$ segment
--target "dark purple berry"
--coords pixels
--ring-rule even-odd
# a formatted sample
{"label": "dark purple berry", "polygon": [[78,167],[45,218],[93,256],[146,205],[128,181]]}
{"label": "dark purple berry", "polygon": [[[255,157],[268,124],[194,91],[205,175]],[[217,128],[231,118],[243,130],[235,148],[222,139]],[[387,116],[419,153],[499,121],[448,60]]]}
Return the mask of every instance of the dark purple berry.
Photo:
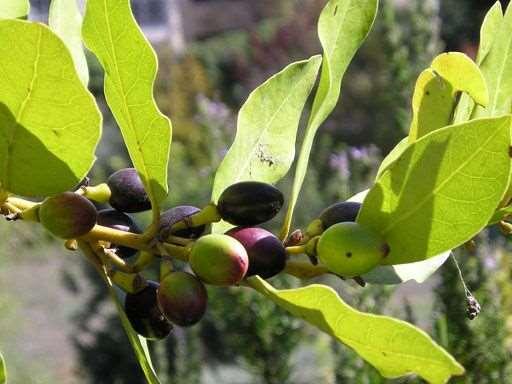
{"label": "dark purple berry", "polygon": [[125,312],[132,326],[137,333],[146,338],[151,339],[164,339],[172,330],[172,325],[165,317],[158,306],[157,301],[157,292],[159,284],[153,281],[148,281],[148,286],[139,292],[134,294],[127,293],[125,300]]}
{"label": "dark purple berry", "polygon": [[94,205],[86,198],[73,192],[65,192],[58,195],[48,198],[42,202],[38,212],[40,222],[46,229],[56,236],[65,239],[73,239],[85,235],[93,228],[96,223],[97,217],[97,211]]}
{"label": "dark purple berry", "polygon": [[[115,229],[122,231],[134,233],[141,233],[140,229],[130,216],[122,212],[118,211],[114,209],[105,209],[98,212],[98,217],[97,222],[99,225]],[[116,248],[116,254],[123,259],[128,258],[135,255],[138,251],[135,249],[123,246],[118,246],[112,243],[111,248]]]}
{"label": "dark purple berry", "polygon": [[203,283],[193,275],[185,272],[172,272],[165,277],[161,282],[157,293],[158,297],[158,304],[162,312],[166,317],[171,322],[181,326],[190,326],[196,324],[203,316],[206,310],[207,304],[207,292]]}
{"label": "dark purple berry", "polygon": [[257,225],[270,220],[280,211],[284,203],[284,198],[282,193],[272,185],[260,182],[252,181],[235,183],[224,190],[219,198],[217,206],[218,211],[223,220],[235,225],[241,225],[245,226],[252,225]]}
{"label": "dark purple berry", "polygon": [[205,225],[191,228],[188,228],[170,232],[171,227],[176,223],[200,211],[200,209],[193,206],[184,205],[182,206],[178,206],[165,211],[160,217],[160,236],[163,241],[170,235],[186,238],[198,238],[204,233]]}
{"label": "dark purple berry", "polygon": [[236,239],[243,245],[247,252],[249,259],[249,267],[246,276],[258,275],[264,278],[269,278],[276,275],[282,271],[286,264],[286,251],[281,241],[274,235],[270,232],[264,229],[255,227],[239,227],[229,230],[226,234]]}
{"label": "dark purple berry", "polygon": [[319,217],[325,230],[335,224],[343,222],[355,222],[361,206],[361,204],[357,202],[339,202],[332,205],[328,207],[321,213]]}
{"label": "dark purple berry", "polygon": [[151,209],[151,204],[142,182],[137,172],[134,168],[126,168],[117,171],[108,178],[107,183],[111,191],[111,194],[109,202],[112,207],[119,211],[131,213],[145,211]]}

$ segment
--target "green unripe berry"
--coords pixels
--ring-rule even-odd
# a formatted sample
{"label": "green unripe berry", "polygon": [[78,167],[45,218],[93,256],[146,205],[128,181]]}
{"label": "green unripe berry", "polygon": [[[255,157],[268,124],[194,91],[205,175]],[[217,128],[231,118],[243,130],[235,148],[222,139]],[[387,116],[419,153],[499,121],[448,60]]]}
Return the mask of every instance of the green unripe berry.
{"label": "green unripe berry", "polygon": [[73,239],[87,234],[94,226],[97,220],[97,211],[94,205],[87,199],[73,192],[65,192],[58,195],[46,199],[41,205],[38,212],[40,222],[49,232],[58,237],[66,239]]}
{"label": "green unripe berry", "polygon": [[378,234],[354,222],[346,222],[336,224],[327,229],[319,239],[316,248],[316,254],[322,264],[324,264],[331,272],[344,277],[356,277],[368,272],[379,264],[383,258],[388,254],[389,250],[387,245]]}
{"label": "green unripe berry", "polygon": [[165,317],[171,322],[181,326],[190,326],[196,324],[203,316],[206,310],[207,304],[207,292],[205,287],[201,281],[192,274],[184,272],[171,272],[161,281],[157,293],[157,299],[158,305]]}
{"label": "green unripe berry", "polygon": [[244,277],[248,268],[248,256],[246,251],[240,242],[230,236],[219,234],[211,234],[202,237],[195,242],[192,248],[189,261],[191,267],[195,274],[202,280],[207,283],[220,286],[227,286],[239,283]]}

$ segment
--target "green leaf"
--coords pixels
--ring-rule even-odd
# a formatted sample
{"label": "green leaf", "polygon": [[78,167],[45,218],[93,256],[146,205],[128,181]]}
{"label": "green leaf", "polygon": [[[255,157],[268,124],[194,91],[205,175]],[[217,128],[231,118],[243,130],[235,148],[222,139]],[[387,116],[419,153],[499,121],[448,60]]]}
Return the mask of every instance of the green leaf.
{"label": "green leaf", "polygon": [[465,54],[458,52],[449,52],[438,55],[431,64],[431,68],[440,76],[451,84],[455,91],[461,91],[466,93],[472,97],[477,104],[485,106],[489,103],[489,94],[485,80],[478,66]]}
{"label": "green leaf", "polygon": [[318,25],[318,34],[324,51],[323,56],[321,75],[298,160],[291,194],[285,219],[281,233],[281,238],[285,238],[290,230],[293,212],[306,174],[309,158],[315,135],[319,127],[327,118],[337,104],[340,94],[340,89],[343,76],[357,50],[365,39],[369,32],[375,19],[378,7],[378,0],[330,0],[321,13]]}
{"label": "green leaf", "polygon": [[23,17],[28,15],[30,9],[30,5],[29,0],[2,0],[0,3],[0,19],[11,19]]}
{"label": "green leaf", "polygon": [[[365,282],[372,284],[382,284],[389,285],[400,284],[408,281],[413,280],[419,283],[423,283],[443,265],[451,254],[451,250],[422,261],[404,264],[399,264],[387,266],[378,266],[368,273],[361,276]],[[358,202],[362,204],[368,194],[369,188],[356,194],[346,201]]]}
{"label": "green leaf", "polygon": [[502,7],[500,1],[497,1],[490,9],[486,15],[482,24],[480,32],[480,41],[479,48],[477,56],[477,64],[481,65],[486,58],[492,47],[495,41],[498,34],[499,29],[503,21],[503,14]]}
{"label": "green leaf", "polygon": [[409,144],[409,139],[410,138],[406,137],[400,141],[388,154],[383,160],[380,165],[376,177],[377,180],[381,175],[394,161],[398,159],[405,150]]}
{"label": "green leaf", "polygon": [[88,0],[82,32],[86,45],[98,58],[105,71],[105,94],[107,102],[120,128],[130,156],[144,183],[152,202],[154,212],[158,211],[159,202],[166,198],[168,189],[167,182],[167,170],[171,136],[171,124],[168,118],[161,114],[154,100],[153,88],[157,70],[157,61],[154,51],[142,33],[131,12],[129,0]]}
{"label": "green leaf", "polygon": [[359,223],[375,230],[385,238],[390,247],[390,252],[382,264],[399,264],[422,260],[455,248],[469,240],[487,225],[507,189],[511,166],[509,154],[511,116],[505,116],[500,118],[481,119],[446,127],[430,133],[407,147],[401,156],[383,173],[366,198],[357,219]]}
{"label": "green leaf", "polygon": [[73,58],[77,72],[84,86],[88,86],[89,76],[88,65],[82,43],[81,35],[82,19],[76,0],[52,0],[49,11],[49,27],[61,38],[68,48]]}
{"label": "green leaf", "polygon": [[512,7],[510,4],[505,13],[503,20],[497,29],[497,23],[499,23],[499,9],[493,10],[494,15],[489,23],[496,23],[488,26],[489,33],[495,33],[495,40],[489,46],[487,55],[481,64],[481,70],[486,80],[490,94],[490,100],[489,105],[485,108],[481,107],[477,107],[475,114],[476,117],[492,117],[510,113],[512,109]]}
{"label": "green leaf", "polygon": [[135,332],[132,327],[114,288],[111,284],[107,282],[111,298],[114,302],[120,318],[123,327],[128,337],[140,366],[143,371],[148,384],[161,384],[152,364],[146,340]]}
{"label": "green leaf", "polygon": [[[486,58],[493,45],[500,27],[503,21],[503,14],[501,4],[498,0],[485,16],[480,33],[480,43],[476,63],[480,66]],[[464,122],[470,119],[476,106],[475,102],[466,94],[462,94],[456,112],[454,121],[455,123]]]}
{"label": "green leaf", "polygon": [[429,69],[422,72],[417,81],[413,97],[413,118],[409,135],[409,141],[413,142],[428,133],[451,124],[453,119],[457,92],[465,92],[478,104],[485,106],[489,103],[489,96],[485,80],[477,65],[465,54],[457,52],[449,52],[437,56],[433,61]]}
{"label": "green leaf", "polygon": [[450,250],[439,255],[423,260],[411,263],[391,265],[379,266],[362,276],[364,281],[371,284],[392,285],[399,284],[413,280],[419,283],[423,283],[431,276],[446,262],[452,252]]}
{"label": "green leaf", "polygon": [[430,132],[450,124],[451,117],[453,110],[455,101],[454,94],[454,89],[449,82],[439,76],[431,69],[427,69],[420,74],[415,87],[412,103],[413,115],[408,141],[411,143]]}
{"label": "green leaf", "polygon": [[350,347],[369,363],[379,370],[382,376],[389,378],[393,378],[411,374],[416,374],[433,384],[445,383],[454,375],[460,375],[464,373],[463,367],[454,360],[445,350],[434,342],[426,333],[410,324],[393,318],[360,312],[352,308],[343,301],[332,288],[321,285],[312,285],[296,289],[278,290],[257,276],[249,280],[252,287],[270,299],[293,315],[301,318]]}
{"label": "green leaf", "polygon": [[270,183],[278,182],[288,171],[295,156],[295,144],[298,127],[303,108],[314,85],[321,62],[321,56],[315,56],[307,60],[291,64],[265,82],[253,91],[239,112],[237,132],[234,142],[219,167],[216,173],[212,195],[212,201],[216,201],[224,189],[230,185],[240,181],[249,180],[255,180]]}
{"label": "green leaf", "polygon": [[2,354],[0,352],[0,384],[5,384],[7,381],[7,371],[4,359]]}
{"label": "green leaf", "polygon": [[73,61],[65,45],[51,30],[42,24],[16,20],[1,20],[0,25],[0,77],[2,85],[0,92],[0,174],[1,188],[17,194],[29,196],[47,196],[71,189],[88,173],[95,159],[94,152],[101,133],[101,115],[93,97],[81,83],[76,73]]}

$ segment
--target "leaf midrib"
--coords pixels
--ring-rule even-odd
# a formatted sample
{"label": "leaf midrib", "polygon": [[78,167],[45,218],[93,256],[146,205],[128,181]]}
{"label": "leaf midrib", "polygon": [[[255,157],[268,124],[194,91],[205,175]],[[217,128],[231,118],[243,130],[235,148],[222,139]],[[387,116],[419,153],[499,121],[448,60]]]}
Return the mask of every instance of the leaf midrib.
{"label": "leaf midrib", "polygon": [[[241,177],[245,172],[253,158],[253,156],[260,141],[263,136],[271,126],[273,122],[285,104],[287,104],[294,90],[300,86],[305,80],[307,76],[303,76],[293,87],[280,105],[276,111],[269,120],[263,129],[257,137],[251,150],[243,164],[243,166],[239,168],[240,170],[234,180],[239,181]],[[312,62],[310,61],[304,63],[305,67],[309,66]],[[247,100],[248,103],[251,100]]]}

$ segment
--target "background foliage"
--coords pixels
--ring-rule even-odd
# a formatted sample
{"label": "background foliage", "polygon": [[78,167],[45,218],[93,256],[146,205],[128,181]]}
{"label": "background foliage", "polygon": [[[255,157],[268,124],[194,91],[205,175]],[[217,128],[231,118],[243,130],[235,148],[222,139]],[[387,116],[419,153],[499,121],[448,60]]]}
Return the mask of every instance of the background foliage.
{"label": "background foliage", "polygon": [[[394,2],[382,1],[379,20],[349,70],[344,83],[343,99],[319,133],[294,224],[300,227],[332,201],[343,199],[369,186],[381,159],[405,134],[410,120],[410,101],[415,79],[436,53],[448,48],[474,53],[480,22],[492,2],[455,0]],[[77,256],[62,252],[48,236],[31,227],[16,233],[1,222],[2,237],[10,240],[0,244],[0,345],[8,363],[12,383],[139,383],[143,380],[116,315],[108,303],[105,290],[94,274]],[[186,203],[202,205],[208,202],[214,173],[235,133],[235,111],[254,87],[289,62],[318,52],[315,30],[316,18],[325,1],[314,0],[267,2],[265,16],[245,30],[233,30],[190,42],[184,55],[176,56],[166,44],[159,47],[160,69],[156,98],[159,106],[174,119],[174,141],[169,167],[170,195],[164,206]],[[385,383],[376,372],[350,351],[275,307],[272,303],[248,291],[209,289],[210,307],[206,319],[190,330],[178,330],[166,342],[150,344],[163,383],[313,383]],[[397,289],[370,286],[363,289],[350,282],[329,281],[347,301],[362,310],[392,314],[434,331],[435,339],[444,346],[468,369],[468,376],[459,382],[491,383],[512,381],[512,299],[510,243],[497,243],[492,230],[477,241],[477,250],[456,255],[485,311],[478,320],[469,323],[464,316],[464,298],[455,267],[449,262],[426,285],[407,284]],[[115,130],[106,128],[92,177],[99,182],[112,171],[128,164],[127,155]],[[102,99],[97,63],[89,56],[92,73],[89,87]],[[296,286],[298,281],[290,278],[272,282],[281,287]],[[290,191],[290,179],[284,180],[279,188]],[[421,382],[413,377],[399,382]],[[116,124],[107,115],[105,125]],[[53,353],[48,353],[52,346],[61,346]],[[141,214],[141,223],[150,219]]]}

